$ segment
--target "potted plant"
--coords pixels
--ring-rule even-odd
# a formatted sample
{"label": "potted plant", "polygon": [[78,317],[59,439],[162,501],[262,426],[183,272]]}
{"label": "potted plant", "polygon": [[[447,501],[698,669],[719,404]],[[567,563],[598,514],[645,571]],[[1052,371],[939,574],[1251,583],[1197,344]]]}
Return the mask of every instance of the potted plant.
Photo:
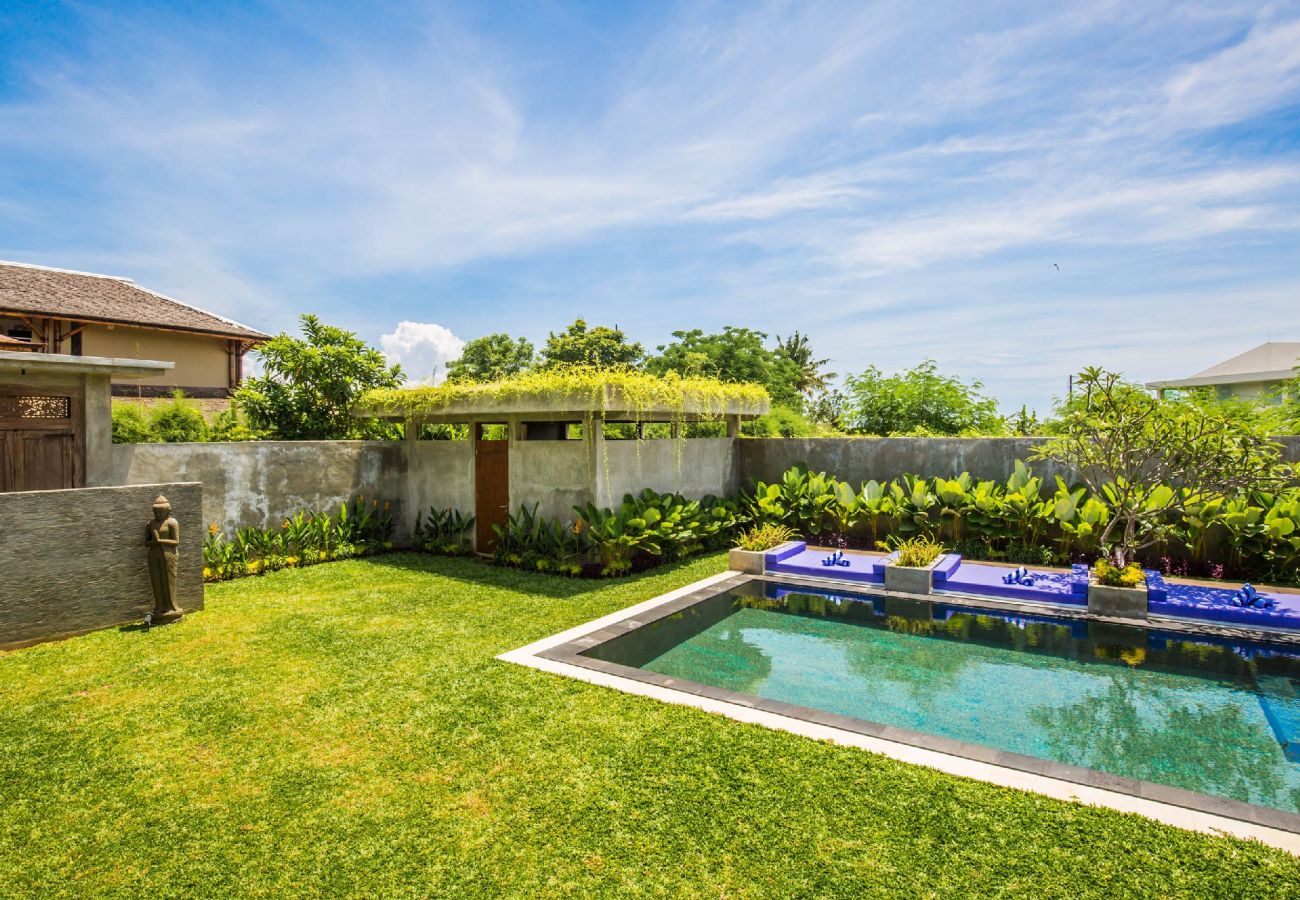
{"label": "potted plant", "polygon": [[945,548],[938,542],[926,536],[919,536],[896,542],[894,555],[885,562],[884,577],[886,590],[917,594],[929,594],[932,590],[934,570],[945,555]]}
{"label": "potted plant", "polygon": [[759,575],[764,573],[765,557],[767,552],[796,537],[796,533],[791,527],[775,524],[757,525],[741,534],[737,542],[737,546],[729,550],[729,569],[743,573]]}
{"label": "potted plant", "polygon": [[1135,619],[1146,619],[1148,606],[1146,575],[1137,563],[1130,563],[1123,568],[1119,568],[1105,558],[1100,558],[1090,573],[1088,588],[1088,611],[1096,614]]}

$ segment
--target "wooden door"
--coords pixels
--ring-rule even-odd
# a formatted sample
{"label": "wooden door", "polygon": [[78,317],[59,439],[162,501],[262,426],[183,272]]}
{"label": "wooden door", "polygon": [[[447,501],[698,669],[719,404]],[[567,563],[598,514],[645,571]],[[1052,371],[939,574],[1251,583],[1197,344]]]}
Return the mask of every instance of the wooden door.
{"label": "wooden door", "polygon": [[0,387],[0,491],[20,491],[64,489],[84,486],[84,449],[81,424],[80,396],[76,391],[68,394],[42,393]]}
{"label": "wooden door", "polygon": [[497,542],[492,525],[505,525],[509,511],[509,450],[508,429],[501,426],[487,426],[477,423],[473,427],[475,465],[476,537],[476,550],[481,553],[491,552]]}

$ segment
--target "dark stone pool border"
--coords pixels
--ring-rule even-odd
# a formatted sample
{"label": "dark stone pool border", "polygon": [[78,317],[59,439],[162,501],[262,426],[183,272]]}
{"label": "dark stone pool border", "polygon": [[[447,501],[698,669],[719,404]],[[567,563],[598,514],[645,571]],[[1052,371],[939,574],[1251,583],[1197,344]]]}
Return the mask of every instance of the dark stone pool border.
{"label": "dark stone pool border", "polygon": [[[913,595],[866,589],[863,585],[787,575],[771,576],[734,575],[558,645],[535,653],[537,657],[610,675],[883,740],[1067,782],[1077,784],[1292,833],[1300,834],[1300,814],[1043,759],[747,694],[592,658],[583,654],[600,645],[753,580],[820,587],[842,587],[846,592],[905,597],[936,603],[1011,612],[1132,624],[1127,620],[1112,620],[1090,615],[1079,607],[948,594]],[[1300,633],[1235,628],[1160,617],[1141,624],[1145,627],[1196,635],[1273,641],[1300,646]]]}

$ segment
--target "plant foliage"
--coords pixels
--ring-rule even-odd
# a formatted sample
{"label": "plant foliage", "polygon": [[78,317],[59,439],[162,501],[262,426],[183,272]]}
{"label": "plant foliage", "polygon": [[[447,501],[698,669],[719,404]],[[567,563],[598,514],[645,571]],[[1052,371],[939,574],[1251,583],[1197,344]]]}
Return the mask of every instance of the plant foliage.
{"label": "plant foliage", "polygon": [[906,435],[997,435],[1007,433],[1006,423],[998,413],[996,401],[983,393],[983,385],[978,381],[967,382],[939,373],[935,361],[927,359],[913,369],[888,376],[873,365],[861,374],[847,376],[841,423],[851,433],[885,436]]}
{"label": "plant foliage", "polygon": [[666,407],[678,418],[684,418],[687,411],[705,418],[719,418],[732,402],[759,404],[768,401],[768,394],[761,385],[725,383],[704,377],[683,377],[671,372],[663,376],[627,369],[603,369],[590,366],[572,366],[563,368],[529,371],[491,383],[457,382],[425,387],[376,389],[365,394],[360,403],[369,412],[384,415],[414,416],[438,412],[458,403],[506,403],[530,400],[553,402],[570,411],[599,415],[607,411],[611,397],[617,397],[622,407],[634,415]]}
{"label": "plant foliage", "polygon": [[497,333],[467,341],[459,358],[450,362],[447,367],[447,381],[494,381],[516,375],[533,367],[536,363],[536,354],[533,344],[523,337],[516,339],[505,333]]}
{"label": "plant foliage", "polygon": [[945,547],[937,541],[925,535],[920,535],[905,539],[901,539],[886,543],[885,547],[892,546],[896,554],[892,564],[900,567],[923,568],[933,564],[945,551]]}
{"label": "plant foliage", "polygon": [[216,581],[347,558],[368,555],[392,548],[392,536],[395,524],[391,503],[373,499],[367,503],[363,495],[359,495],[350,501],[343,503],[335,516],[306,511],[301,511],[283,520],[279,528],[243,527],[229,537],[216,522],[210,524],[203,548],[205,580]]}
{"label": "plant foliage", "polygon": [[742,550],[758,552],[770,550],[797,537],[797,533],[794,528],[777,524],[767,523],[756,525],[742,533],[737,540],[737,547]]}
{"label": "plant foliage", "polygon": [[351,332],[325,324],[313,315],[301,315],[302,339],[281,333],[255,350],[263,364],[265,374],[245,380],[233,398],[254,430],[274,440],[315,440],[381,437],[392,429],[386,423],[356,418],[352,411],[365,391],[398,388],[404,379],[399,366],[390,366],[381,352],[365,344]]}
{"label": "plant foliage", "polygon": [[1077,471],[1094,494],[1103,497],[1110,514],[1097,539],[1119,569],[1124,569],[1138,552],[1165,539],[1172,520],[1216,497],[1279,488],[1285,476],[1277,445],[1258,422],[1228,416],[1195,405],[1162,403],[1137,386],[1124,383],[1119,375],[1092,367],[1078,375],[1079,400],[1064,416],[1064,432],[1036,449],[1033,458],[1054,460]]}
{"label": "plant foliage", "polygon": [[561,333],[550,332],[542,351],[543,367],[550,368],[577,366],[588,366],[596,368],[623,368],[637,366],[644,359],[644,347],[639,343],[630,343],[621,329],[603,326],[589,327],[583,319],[579,318]]}

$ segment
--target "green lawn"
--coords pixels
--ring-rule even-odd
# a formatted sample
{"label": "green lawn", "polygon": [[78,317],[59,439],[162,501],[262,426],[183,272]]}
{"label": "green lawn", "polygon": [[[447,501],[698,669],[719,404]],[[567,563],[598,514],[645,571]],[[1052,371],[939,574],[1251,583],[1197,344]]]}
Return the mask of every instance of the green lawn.
{"label": "green lawn", "polygon": [[1293,897],[1300,893],[1300,860],[1257,844],[1184,832],[1133,817],[1016,792],[495,661],[496,654],[720,570],[717,556],[616,583],[568,581],[495,569],[479,562],[402,555],[314,567],[210,587],[207,611],[157,631],[113,630],[0,655],[0,895],[83,895],[758,896]]}

